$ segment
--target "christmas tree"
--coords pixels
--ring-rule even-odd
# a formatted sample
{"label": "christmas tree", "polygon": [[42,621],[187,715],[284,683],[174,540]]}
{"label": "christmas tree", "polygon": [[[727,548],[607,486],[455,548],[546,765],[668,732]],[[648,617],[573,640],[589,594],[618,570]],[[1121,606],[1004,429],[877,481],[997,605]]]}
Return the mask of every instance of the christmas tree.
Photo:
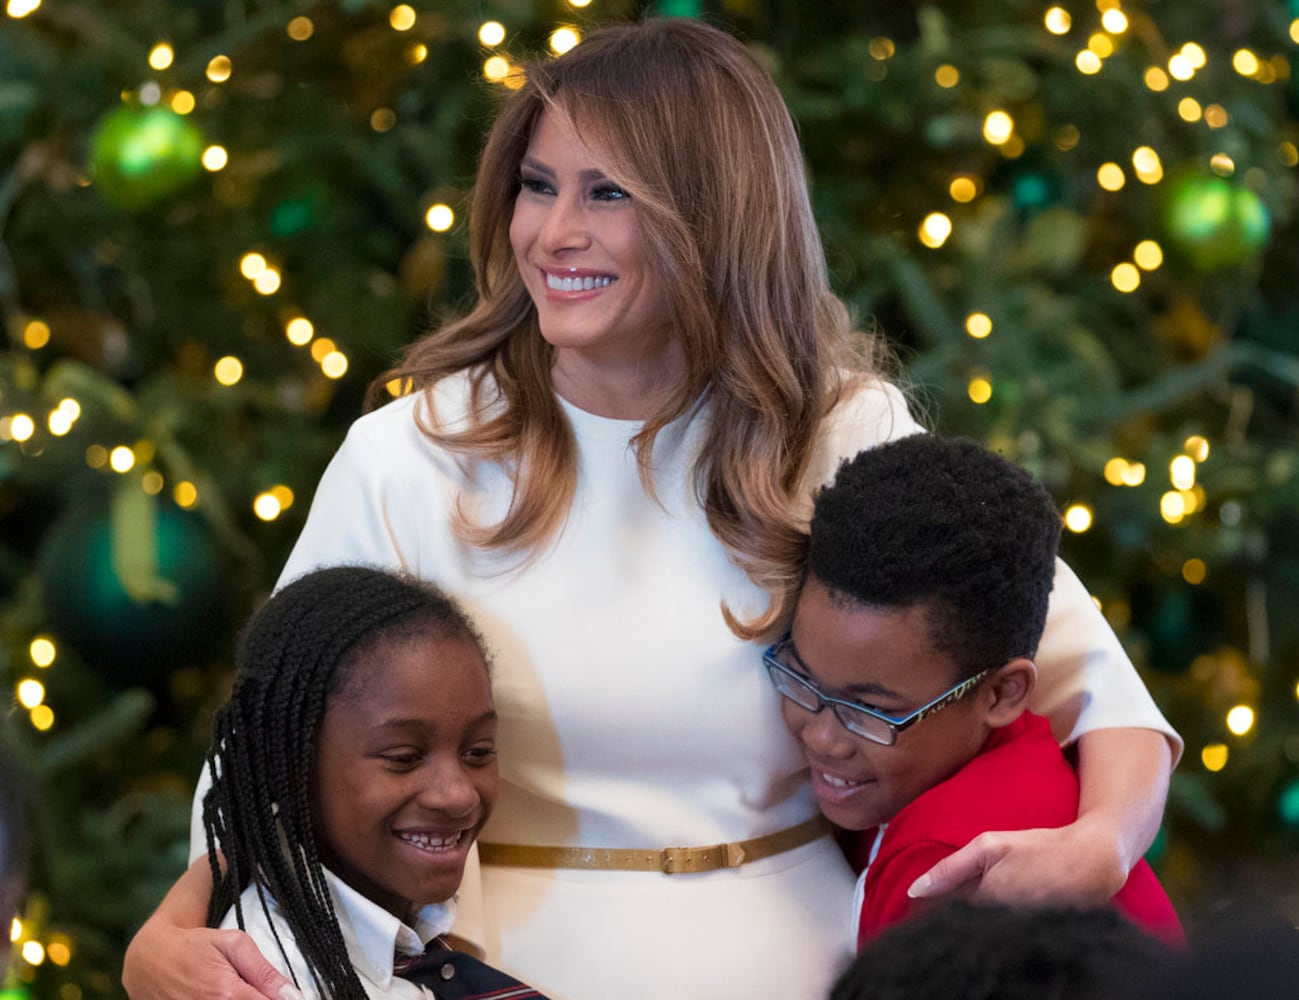
{"label": "christmas tree", "polygon": [[0,354],[0,670],[15,699],[8,727],[32,786],[34,853],[29,897],[15,929],[11,987],[21,996],[116,997],[123,946],[186,861],[191,788],[229,677],[234,631],[275,580],[322,469],[375,377],[423,327],[464,307],[471,293],[464,214],[478,146],[499,96],[518,83],[521,59],[568,48],[598,24],[653,14],[703,16],[740,34],[779,81],[798,123],[836,287],[899,354],[899,375],[938,430],[977,436],[1038,474],[1059,500],[1067,528],[1063,551],[1091,589],[1187,745],[1153,859],[1189,923],[1230,890],[1289,872],[1299,835],[1299,616],[1299,535],[1290,526],[1299,510],[1299,265],[1294,216],[1299,129],[1299,2],[1137,3],[793,4],[523,0],[398,4],[343,0],[8,0],[0,29],[0,300],[7,337]]}

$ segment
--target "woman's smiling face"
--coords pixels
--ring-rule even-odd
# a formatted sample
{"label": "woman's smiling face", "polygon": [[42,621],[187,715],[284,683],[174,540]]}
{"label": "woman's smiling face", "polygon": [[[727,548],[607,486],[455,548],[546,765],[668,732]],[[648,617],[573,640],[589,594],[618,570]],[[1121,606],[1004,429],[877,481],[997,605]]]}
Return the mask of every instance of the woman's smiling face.
{"label": "woman's smiling face", "polygon": [[625,366],[661,363],[671,355],[666,293],[645,252],[636,208],[630,195],[607,174],[600,156],[580,140],[567,120],[548,110],[540,116],[520,168],[520,188],[512,215],[510,238],[518,269],[536,309],[542,335],[554,348],[557,371],[577,362],[613,370]]}

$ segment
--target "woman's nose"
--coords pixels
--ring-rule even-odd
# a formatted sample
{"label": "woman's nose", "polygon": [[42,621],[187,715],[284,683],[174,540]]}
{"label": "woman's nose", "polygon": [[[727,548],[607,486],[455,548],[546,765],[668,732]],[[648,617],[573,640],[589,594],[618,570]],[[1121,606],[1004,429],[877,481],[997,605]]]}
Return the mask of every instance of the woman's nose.
{"label": "woman's nose", "polygon": [[584,249],[591,244],[585,211],[577,199],[561,193],[554,200],[543,222],[540,237],[542,248],[549,253],[560,253],[566,250]]}

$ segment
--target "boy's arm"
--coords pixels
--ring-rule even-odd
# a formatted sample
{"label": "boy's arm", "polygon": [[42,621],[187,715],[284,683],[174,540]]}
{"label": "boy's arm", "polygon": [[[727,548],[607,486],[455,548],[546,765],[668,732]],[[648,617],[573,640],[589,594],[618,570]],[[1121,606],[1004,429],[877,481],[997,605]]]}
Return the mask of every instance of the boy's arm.
{"label": "boy's arm", "polygon": [[122,975],[123,986],[133,1000],[300,1000],[301,995],[286,978],[265,961],[250,937],[240,931],[211,929],[204,927],[212,883],[207,857],[197,859],[177,881],[152,916],[142,926],[127,948]]}
{"label": "boy's arm", "polygon": [[1118,891],[1158,831],[1166,798],[1172,761],[1170,745],[1163,733],[1148,729],[1116,728],[1088,732],[1078,739],[1080,795],[1079,816],[1074,823],[1061,828],[984,833],[917,880],[910,892],[920,899],[961,891],[976,900],[1022,904],[1067,903],[1082,905],[1105,903]]}

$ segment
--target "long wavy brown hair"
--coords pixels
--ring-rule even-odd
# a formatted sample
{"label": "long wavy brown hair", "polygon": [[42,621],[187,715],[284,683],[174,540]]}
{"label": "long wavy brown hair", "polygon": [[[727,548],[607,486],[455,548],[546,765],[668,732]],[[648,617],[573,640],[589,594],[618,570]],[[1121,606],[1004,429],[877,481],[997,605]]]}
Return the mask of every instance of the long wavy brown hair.
{"label": "long wavy brown hair", "polygon": [[576,440],[551,387],[552,349],[539,332],[536,313],[516,266],[509,236],[521,162],[542,111],[559,114],[602,159],[605,172],[631,195],[650,267],[669,292],[670,324],[680,338],[687,369],[680,384],[666,387],[634,440],[642,484],[654,496],[652,460],[654,439],[663,428],[705,399],[708,429],[694,469],[695,487],[711,529],[752,581],[772,597],[766,614],[744,623],[722,607],[728,625],[740,638],[755,639],[789,616],[801,579],[805,543],[806,471],[823,419],[845,390],[846,372],[876,370],[873,343],[853,336],[847,309],[829,287],[823,248],[812,216],[802,156],[791,117],[773,81],[740,42],[724,32],[692,19],[667,19],[603,28],[561,57],[525,67],[526,83],[507,98],[485,141],[471,207],[471,251],[479,300],[470,313],[424,336],[409,348],[399,366],[376,379],[371,400],[390,379],[425,392],[440,379],[465,370],[471,385],[470,421],[453,430],[438,426],[427,406],[421,429],[438,445],[473,458],[502,461],[514,470],[514,497],[503,520],[490,524],[473,523],[461,513],[455,530],[469,543],[525,553],[535,552],[562,527],[574,495],[577,471]]}

